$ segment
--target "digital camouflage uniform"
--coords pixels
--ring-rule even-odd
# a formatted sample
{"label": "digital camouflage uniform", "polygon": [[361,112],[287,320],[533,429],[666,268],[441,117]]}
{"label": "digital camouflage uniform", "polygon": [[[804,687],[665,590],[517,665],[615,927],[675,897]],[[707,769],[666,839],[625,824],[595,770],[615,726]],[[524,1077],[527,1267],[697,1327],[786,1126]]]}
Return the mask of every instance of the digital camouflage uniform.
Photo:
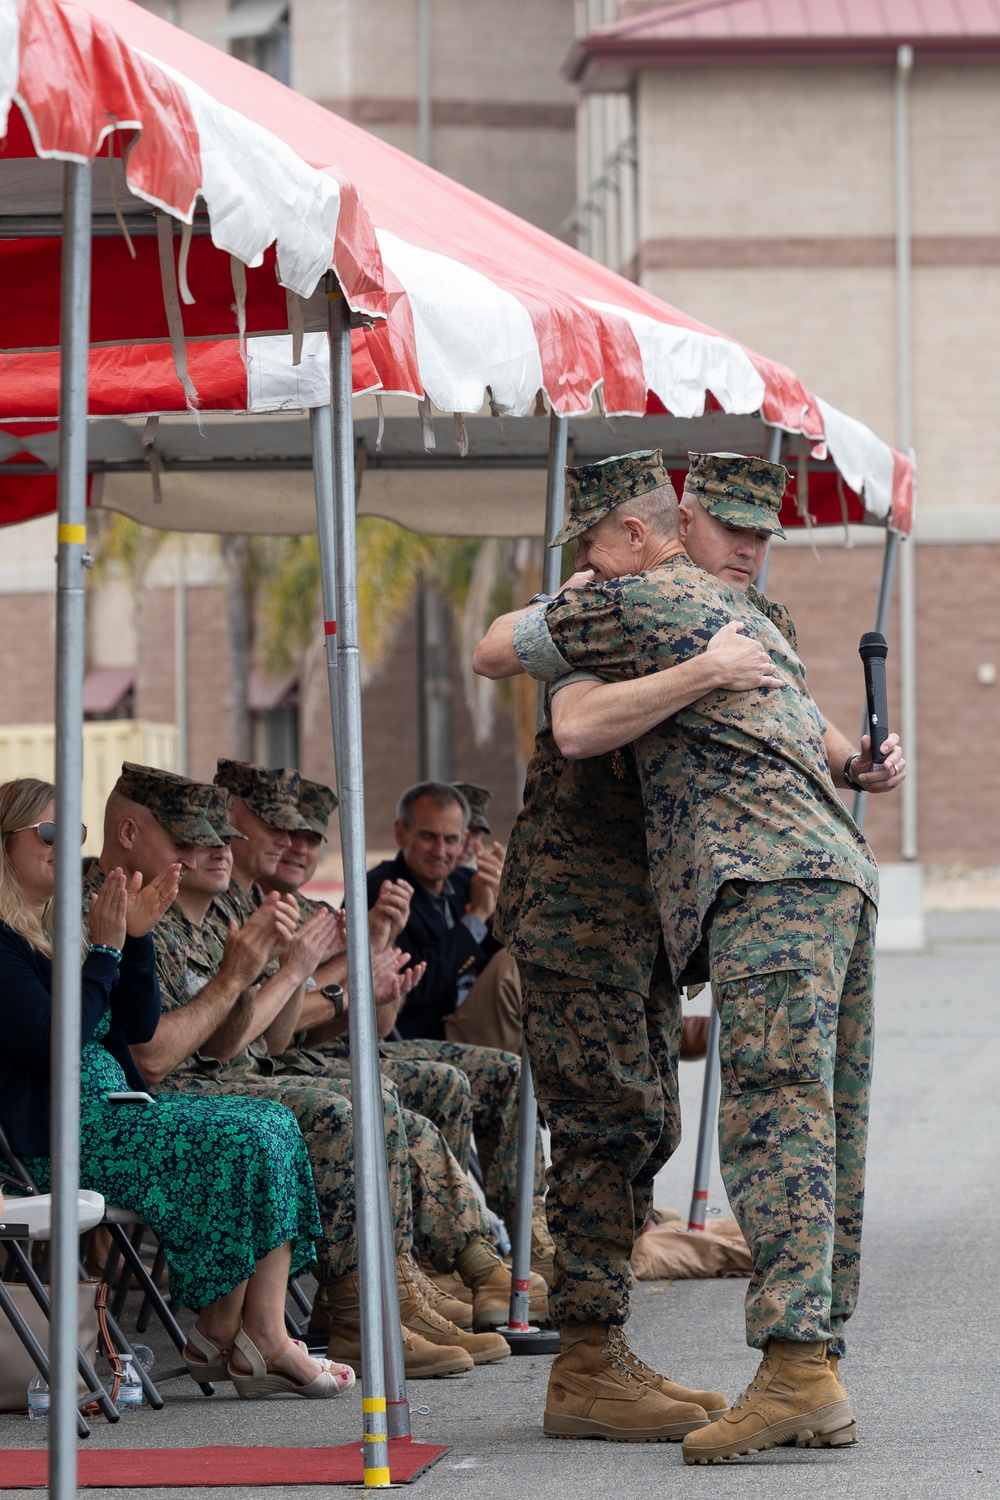
{"label": "digital camouflage uniform", "polygon": [[[404,1106],[430,1119],[440,1130],[464,1171],[468,1170],[474,1131],[487,1202],[499,1216],[513,1222],[516,1182],[520,1060],[512,1054],[494,1049],[426,1039],[379,1042],[380,1071],[394,1083]],[[349,1042],[346,1037],[307,1047],[309,1052],[337,1070],[349,1065]],[[323,903],[296,893],[304,920],[322,908]],[[536,1193],[541,1189],[545,1163],[536,1131]]]}
{"label": "digital camouflage uniform", "polygon": [[[721,1020],[722,1096],[719,1149],[727,1192],[751,1248],[755,1268],[747,1299],[748,1342],[763,1349],[769,1339],[828,1340],[831,1353],[843,1353],[843,1322],[856,1305],[872,1030],[873,938],[878,879],[873,860],[831,783],[823,741],[824,724],[805,687],[803,666],[778,629],[741,594],[717,582],[680,553],[645,574],[572,591],[518,622],[518,654],[532,675],[565,683],[577,672],[610,680],[637,678],[699,654],[721,627],[734,618],[768,649],[785,685],[780,689],[710,693],[643,736],[634,745],[646,811],[649,862],[672,970],[681,973],[708,928],[713,989]],[[732,489],[737,489],[749,461],[733,459]]]}
{"label": "digital camouflage uniform", "polygon": [[[520,1062],[514,1055],[493,1049],[423,1039],[411,1041],[384,1041],[380,1043],[380,1071],[394,1082],[404,1106],[430,1119],[441,1131],[464,1171],[468,1169],[473,1128],[488,1202],[498,1215],[511,1220],[515,1200]],[[338,804],[335,793],[323,784],[300,778],[297,809],[315,833],[326,838],[330,815]],[[462,783],[457,789],[474,800],[474,815],[486,833],[485,810],[490,793],[484,788]],[[347,1037],[309,1050],[342,1061],[350,1055]],[[540,1139],[536,1131],[535,1187],[540,1192],[544,1167]],[[324,904],[295,893],[305,920]]]}
{"label": "digital camouflage uniform", "polygon": [[[325,1235],[331,1242],[331,1275],[341,1275],[352,1269],[355,1253],[353,1211],[353,1131],[349,1069],[335,1079],[326,1073],[323,1060],[300,1054],[280,1070],[260,1038],[226,1065],[196,1053],[170,1080],[171,1086],[221,1089],[226,1092],[258,1092],[280,1099],[297,1114],[310,1152]],[[408,1250],[414,1242],[438,1265],[450,1269],[458,1253],[471,1238],[489,1231],[467,1180],[432,1122],[403,1108],[393,1085],[383,1077],[382,1090],[397,1254]],[[156,930],[158,969],[166,1009],[173,993],[183,997],[173,1003],[186,1003],[217,970],[228,924],[224,909],[214,903],[201,928],[195,928],[174,908]],[[346,1184],[351,1202],[346,1217],[341,1210],[327,1235],[325,1199],[332,1196],[339,1205]]]}
{"label": "digital camouflage uniform", "polygon": [[[476,1235],[490,1236],[489,1225],[467,1176],[436,1123],[407,1105],[389,1077],[382,1072],[383,1105],[387,1112],[387,1140],[395,1118],[406,1144],[414,1242],[440,1270],[452,1269],[456,1254]],[[351,1098],[350,1057],[332,1054],[323,1049],[292,1047],[278,1058],[266,1057],[275,1077],[306,1080],[315,1088],[325,1087],[347,1100]],[[234,880],[226,893],[214,900],[205,924],[215,926],[217,941],[224,943],[230,915],[241,924],[253,913],[262,895],[257,887],[249,894]],[[440,1079],[442,1093],[453,1097],[460,1082],[449,1069],[449,1076]],[[310,1137],[304,1124],[303,1133],[312,1152]],[[261,1038],[251,1046],[267,1049]],[[274,971],[271,964],[263,977]]]}
{"label": "digital camouflage uniform", "polygon": [[550,1306],[556,1323],[623,1323],[628,1316],[632,1245],[652,1206],[652,1180],[676,1147],[680,1134],[676,1068],[681,1018],[679,997],[661,953],[658,918],[649,883],[638,778],[631,757],[567,761],[557,749],[547,714],[528,767],[523,806],[513,830],[503,872],[493,931],[519,962],[525,1007],[525,1030],[536,1094],[552,1139],[545,1212],[557,1250]]}

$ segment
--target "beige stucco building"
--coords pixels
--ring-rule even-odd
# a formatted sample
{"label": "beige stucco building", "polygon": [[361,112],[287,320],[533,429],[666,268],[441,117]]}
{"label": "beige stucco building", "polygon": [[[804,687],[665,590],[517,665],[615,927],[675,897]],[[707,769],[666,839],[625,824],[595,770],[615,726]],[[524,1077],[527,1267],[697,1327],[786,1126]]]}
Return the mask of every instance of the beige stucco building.
{"label": "beige stucco building", "polygon": [[[635,193],[618,236],[622,269],[665,300],[792,367],[810,388],[900,446],[912,444],[920,469],[915,543],[918,851],[926,861],[996,863],[1000,846],[1000,773],[991,764],[975,782],[956,771],[965,730],[992,742],[1000,731],[1000,611],[995,604],[1000,567],[1000,500],[991,423],[1000,390],[995,352],[1000,336],[1000,196],[997,192],[997,142],[1000,137],[1000,23],[964,24],[960,7],[872,7],[862,0],[760,6],[748,0],[693,0],[657,6],[590,0],[589,31],[576,45],[567,69],[595,112],[618,100],[621,140],[633,142]],[[769,588],[795,606],[817,698],[846,729],[858,715],[855,646],[860,631],[871,627],[876,571],[874,557],[799,545],[775,546]],[[870,830],[880,854],[899,857],[898,803],[870,807]],[[899,231],[910,229],[911,293],[900,302]],[[890,676],[898,682],[898,630],[891,639]],[[613,219],[623,192],[606,195],[605,215]],[[900,221],[900,177],[908,195],[909,216]],[[888,24],[904,11],[910,32]]]}

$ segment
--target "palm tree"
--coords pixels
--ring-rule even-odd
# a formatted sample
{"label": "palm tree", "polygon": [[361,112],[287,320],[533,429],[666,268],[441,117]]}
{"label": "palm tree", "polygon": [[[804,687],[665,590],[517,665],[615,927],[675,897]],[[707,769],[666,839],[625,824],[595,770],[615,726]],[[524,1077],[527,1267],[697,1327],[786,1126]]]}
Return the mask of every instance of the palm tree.
{"label": "palm tree", "polygon": [[[477,745],[487,742],[492,732],[498,703],[511,695],[511,688],[476,677],[470,668],[474,648],[493,616],[508,610],[538,587],[541,548],[536,542],[439,537],[411,532],[381,518],[363,517],[358,520],[358,603],[363,685],[367,685],[379,671],[411,606],[423,600],[425,622],[436,596],[443,601],[452,618],[459,647],[464,693]],[[317,537],[311,535],[286,539],[282,556],[261,593],[262,649],[265,661],[273,670],[286,670],[309,652],[309,643],[323,640],[319,629],[320,573]],[[513,689],[518,759],[526,763],[534,733],[534,691],[521,686]]]}

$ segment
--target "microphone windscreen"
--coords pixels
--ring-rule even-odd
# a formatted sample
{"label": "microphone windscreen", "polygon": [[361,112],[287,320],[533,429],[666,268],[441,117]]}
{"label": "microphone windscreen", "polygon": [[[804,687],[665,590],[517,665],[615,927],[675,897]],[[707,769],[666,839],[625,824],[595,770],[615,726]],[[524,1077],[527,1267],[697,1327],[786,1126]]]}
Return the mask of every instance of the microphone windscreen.
{"label": "microphone windscreen", "polygon": [[884,635],[880,632],[867,632],[862,635],[859,647],[859,654],[864,661],[875,658],[885,659],[887,655],[887,644]]}

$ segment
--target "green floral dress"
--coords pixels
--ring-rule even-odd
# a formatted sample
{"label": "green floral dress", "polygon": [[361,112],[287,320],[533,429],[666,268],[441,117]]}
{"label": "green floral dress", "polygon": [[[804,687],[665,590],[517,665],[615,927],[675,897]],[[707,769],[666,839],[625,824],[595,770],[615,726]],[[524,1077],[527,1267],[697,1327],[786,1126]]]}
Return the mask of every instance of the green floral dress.
{"label": "green floral dress", "polygon": [[[111,1204],[134,1211],[155,1231],[166,1254],[173,1301],[195,1310],[217,1301],[253,1274],[256,1263],[285,1241],[293,1241],[291,1277],[301,1275],[315,1260],[313,1241],[321,1232],[308,1155],[294,1115],[280,1104],[246,1098],[160,1094],[154,1103],[108,1104],[107,1093],[130,1089],[119,1063],[101,1043],[111,1019],[108,1011],[81,1053],[80,1115],[81,1125],[80,1186],[101,1193]],[[49,1190],[50,1158],[26,1156],[23,1160],[42,1191]]]}

